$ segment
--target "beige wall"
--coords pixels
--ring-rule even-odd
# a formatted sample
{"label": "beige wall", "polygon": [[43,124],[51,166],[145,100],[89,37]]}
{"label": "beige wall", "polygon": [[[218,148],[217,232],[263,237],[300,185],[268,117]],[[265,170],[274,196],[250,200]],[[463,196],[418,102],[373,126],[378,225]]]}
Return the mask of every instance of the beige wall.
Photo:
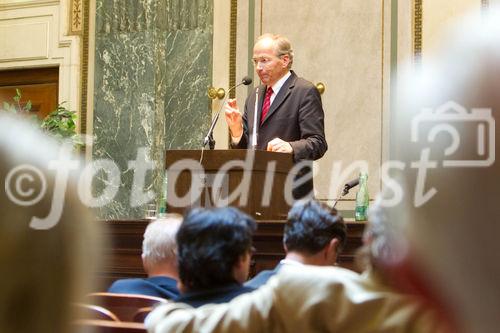
{"label": "beige wall", "polygon": [[423,38],[422,59],[424,63],[426,54],[430,55],[436,48],[443,44],[442,35],[455,20],[466,14],[475,15],[480,15],[481,11],[481,0],[434,0],[430,1],[423,1]]}
{"label": "beige wall", "polygon": [[[337,1],[325,0],[306,2],[298,0],[285,1],[265,0],[263,4],[262,31],[278,33],[288,36],[293,43],[295,51],[294,68],[298,74],[313,82],[323,82],[326,86],[326,90],[322,97],[325,114],[325,128],[329,149],[325,156],[316,163],[315,188],[318,199],[332,199],[337,195],[341,185],[357,175],[359,169],[348,171],[358,161],[366,161],[370,176],[369,181],[371,194],[377,192],[379,180],[377,169],[381,162],[382,86],[383,44],[382,17],[383,9],[381,1],[350,0]],[[289,11],[288,8],[301,8],[301,10]],[[347,169],[347,174],[342,175]]]}
{"label": "beige wall", "polygon": [[[229,44],[230,22],[230,1],[214,0],[213,53],[213,64],[212,83],[215,88],[223,87],[227,91],[229,84]],[[221,110],[220,118],[214,130],[214,138],[216,142],[216,149],[228,149],[228,132],[224,117],[224,110]],[[222,106],[222,100],[216,99],[212,103],[212,112],[213,118]]]}
{"label": "beige wall", "polygon": [[80,112],[80,65],[81,61],[80,42],[80,36],[68,36],[68,26],[69,0],[54,1],[40,0],[1,0],[0,5],[0,69],[59,66],[59,102],[67,102],[67,107],[75,111]]}

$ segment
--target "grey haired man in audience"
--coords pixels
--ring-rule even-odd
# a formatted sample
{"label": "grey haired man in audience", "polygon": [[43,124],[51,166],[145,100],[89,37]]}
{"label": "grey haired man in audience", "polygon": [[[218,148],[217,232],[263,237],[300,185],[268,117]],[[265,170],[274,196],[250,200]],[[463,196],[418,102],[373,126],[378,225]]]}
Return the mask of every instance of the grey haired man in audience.
{"label": "grey haired man in audience", "polygon": [[144,234],[144,238],[142,246],[142,256],[143,266],[149,278],[124,279],[115,281],[108,291],[114,293],[126,293],[153,296],[169,299],[175,298],[180,294],[177,287],[178,273],[176,250],[177,252],[176,234],[182,222],[182,216],[175,214],[170,214],[165,217],[151,222],[147,227]]}

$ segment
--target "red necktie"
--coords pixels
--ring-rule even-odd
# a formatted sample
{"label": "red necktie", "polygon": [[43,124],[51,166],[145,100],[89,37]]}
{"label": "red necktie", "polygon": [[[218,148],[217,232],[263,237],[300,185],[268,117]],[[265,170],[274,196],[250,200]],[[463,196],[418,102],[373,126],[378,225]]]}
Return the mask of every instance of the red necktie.
{"label": "red necktie", "polygon": [[262,124],[270,108],[271,100],[271,96],[273,92],[272,87],[268,87],[266,91],[266,93],[262,109],[261,118],[260,122],[262,126]]}

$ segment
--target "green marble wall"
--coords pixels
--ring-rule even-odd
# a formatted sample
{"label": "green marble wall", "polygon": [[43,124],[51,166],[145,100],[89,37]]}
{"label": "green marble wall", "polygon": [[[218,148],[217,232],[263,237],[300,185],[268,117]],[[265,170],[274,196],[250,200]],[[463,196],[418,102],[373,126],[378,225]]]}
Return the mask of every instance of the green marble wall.
{"label": "green marble wall", "polygon": [[[144,147],[150,148],[150,157],[156,168],[147,175],[145,191],[152,189],[159,192],[163,170],[163,156],[165,149],[186,148],[199,148],[210,123],[210,107],[206,92],[211,83],[212,59],[213,7],[211,0],[97,0],[96,11],[96,39],[94,85],[94,134],[93,159],[112,159],[121,171],[121,183],[118,193],[112,202],[98,209],[98,216],[103,219],[136,218],[144,216],[144,207],[130,207],[130,195],[133,173],[128,166],[129,160],[136,160],[137,148]],[[106,176],[101,172],[94,178],[94,195],[98,196],[108,184]]]}

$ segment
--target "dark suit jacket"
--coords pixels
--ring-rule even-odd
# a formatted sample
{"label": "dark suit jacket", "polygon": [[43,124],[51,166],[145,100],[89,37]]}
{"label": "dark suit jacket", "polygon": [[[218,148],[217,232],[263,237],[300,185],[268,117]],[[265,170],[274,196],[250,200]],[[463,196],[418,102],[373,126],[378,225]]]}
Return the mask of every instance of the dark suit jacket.
{"label": "dark suit jacket", "polygon": [[175,301],[187,304],[193,307],[198,307],[202,306],[206,304],[216,304],[225,303],[230,301],[234,298],[240,295],[248,292],[252,292],[254,288],[247,287],[236,283],[234,283],[221,287],[215,287],[208,290],[187,292],[178,297]]}
{"label": "dark suit jacket", "polygon": [[[316,160],[322,157],[328,148],[324,132],[324,113],[319,92],[311,82],[299,77],[291,70],[291,75],[284,83],[274,100],[261,126],[260,119],[266,90],[266,86],[262,85],[258,87],[258,98],[257,127],[257,149],[266,151],[268,142],[275,138],[279,138],[290,143],[293,149],[293,157],[295,162],[306,160]],[[250,148],[253,129],[255,102],[256,96],[255,91],[248,96],[245,105],[243,119],[243,135],[239,143],[230,147],[244,149]],[[293,198],[298,199],[313,195],[312,162],[300,169],[295,181],[303,177],[309,178],[303,185],[293,188]]]}
{"label": "dark suit jacket", "polygon": [[266,284],[269,279],[273,276],[278,273],[279,269],[284,265],[280,263],[272,270],[266,270],[262,271],[250,280],[248,281],[244,284],[246,287],[250,287],[256,289],[265,284]]}
{"label": "dark suit jacket", "polygon": [[164,276],[156,276],[145,279],[135,278],[137,279],[124,279],[115,281],[108,290],[108,292],[115,293],[126,293],[160,297],[167,299],[173,299],[179,296],[179,291],[177,288],[177,280]]}
{"label": "dark suit jacket", "polygon": [[[303,160],[315,160],[321,158],[327,150],[327,145],[324,132],[324,113],[320,95],[315,86],[310,82],[298,77],[292,70],[291,75],[283,85],[273,102],[261,126],[260,119],[266,88],[263,84],[258,87],[259,96],[258,105],[258,132],[257,149],[267,150],[267,143],[273,139],[278,137],[285,141],[289,142],[293,149],[294,160],[297,162]],[[243,120],[244,133],[239,143],[232,147],[236,148],[245,149],[250,147],[250,136],[253,130],[255,99],[255,91],[248,96],[245,104]]]}

